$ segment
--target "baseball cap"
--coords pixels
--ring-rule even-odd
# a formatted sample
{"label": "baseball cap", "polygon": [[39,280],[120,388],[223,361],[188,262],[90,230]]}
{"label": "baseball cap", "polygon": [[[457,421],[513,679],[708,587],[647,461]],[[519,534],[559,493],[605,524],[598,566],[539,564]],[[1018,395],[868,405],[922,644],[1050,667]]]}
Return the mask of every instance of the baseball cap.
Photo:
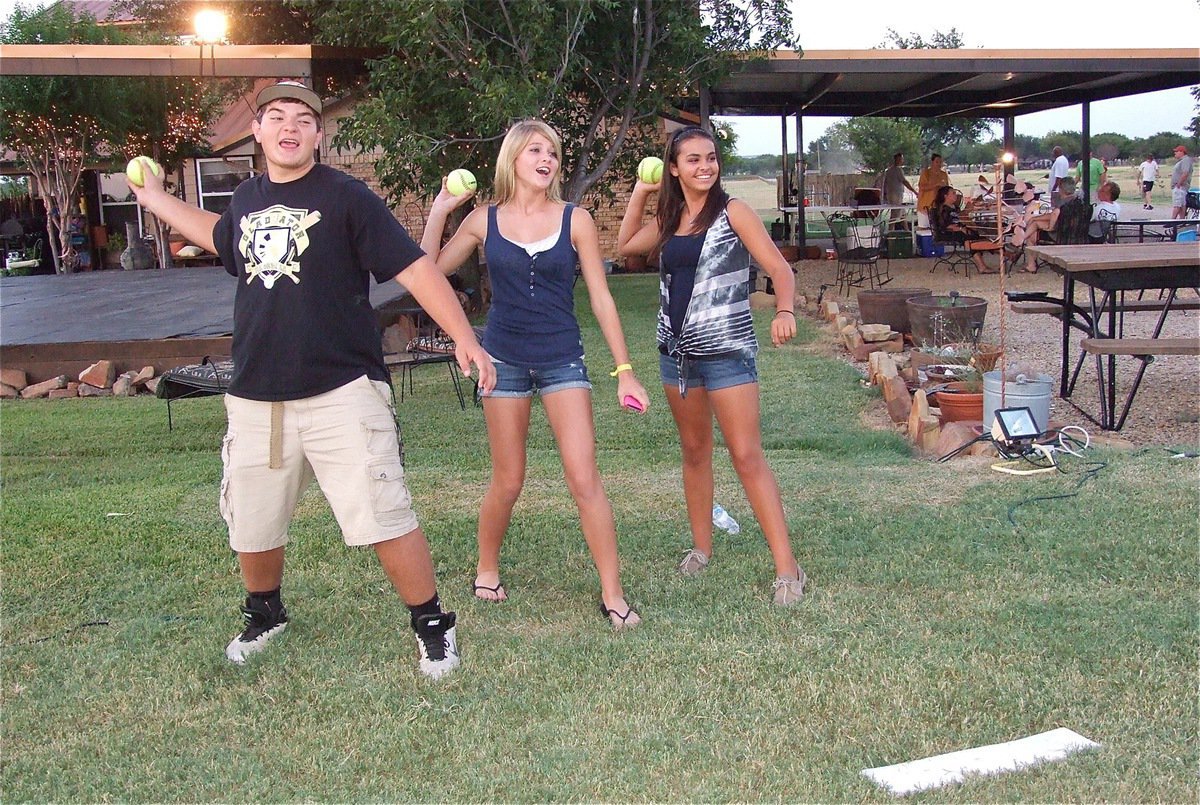
{"label": "baseball cap", "polygon": [[287,80],[266,87],[259,92],[256,99],[256,111],[271,101],[281,99],[290,99],[299,101],[309,106],[319,115],[322,113],[322,103],[317,93],[300,82]]}

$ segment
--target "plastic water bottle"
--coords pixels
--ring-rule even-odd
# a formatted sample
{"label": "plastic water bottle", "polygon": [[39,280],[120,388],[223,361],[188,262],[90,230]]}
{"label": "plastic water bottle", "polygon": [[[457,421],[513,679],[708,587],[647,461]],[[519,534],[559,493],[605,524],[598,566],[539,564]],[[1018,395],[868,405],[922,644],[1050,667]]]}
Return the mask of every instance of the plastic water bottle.
{"label": "plastic water bottle", "polygon": [[740,532],[740,526],[736,520],[718,503],[714,503],[712,512],[713,524],[731,534],[736,534]]}

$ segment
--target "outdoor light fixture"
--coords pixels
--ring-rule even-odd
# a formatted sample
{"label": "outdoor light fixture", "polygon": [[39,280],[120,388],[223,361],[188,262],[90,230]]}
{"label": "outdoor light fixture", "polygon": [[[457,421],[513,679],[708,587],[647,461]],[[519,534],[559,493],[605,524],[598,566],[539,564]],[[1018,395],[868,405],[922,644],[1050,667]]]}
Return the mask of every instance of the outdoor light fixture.
{"label": "outdoor light fixture", "polygon": [[212,63],[212,75],[216,77],[215,54],[215,46],[224,41],[227,31],[227,19],[225,13],[215,8],[206,8],[199,11],[194,18],[195,37],[200,46],[200,76],[204,76],[204,55],[205,45],[209,47]]}
{"label": "outdoor light fixture", "polygon": [[194,26],[197,43],[214,45],[222,42],[225,38],[227,31],[227,19],[225,13],[217,9],[207,8],[198,12],[194,18]]}
{"label": "outdoor light fixture", "polygon": [[1015,407],[995,410],[991,435],[994,441],[1006,447],[1022,446],[1029,445],[1041,435],[1030,407]]}

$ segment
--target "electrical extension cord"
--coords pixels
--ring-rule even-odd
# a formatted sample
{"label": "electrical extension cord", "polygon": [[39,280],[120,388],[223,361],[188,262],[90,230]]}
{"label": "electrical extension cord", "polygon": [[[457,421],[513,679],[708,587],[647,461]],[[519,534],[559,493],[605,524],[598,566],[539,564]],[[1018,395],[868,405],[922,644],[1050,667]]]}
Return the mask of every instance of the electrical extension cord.
{"label": "electrical extension cord", "polygon": [[[991,469],[1002,473],[1022,476],[1052,472],[1058,469],[1054,454],[1059,449],[1052,445],[1032,443],[1021,458],[991,465]],[[1050,466],[1038,466],[1031,457],[1032,453],[1038,453]]]}
{"label": "electrical extension cord", "polygon": [[1016,460],[996,463],[991,465],[991,469],[1001,473],[1020,476],[1025,476],[1053,472],[1056,470],[1056,466],[1042,467],[1032,466],[1026,459],[1018,459]]}

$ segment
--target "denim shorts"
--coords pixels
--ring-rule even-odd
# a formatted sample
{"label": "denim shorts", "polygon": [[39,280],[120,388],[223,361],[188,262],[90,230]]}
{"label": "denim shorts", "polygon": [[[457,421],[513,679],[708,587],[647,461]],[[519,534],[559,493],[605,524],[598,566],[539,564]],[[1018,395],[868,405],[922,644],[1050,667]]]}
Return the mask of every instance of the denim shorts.
{"label": "denim shorts", "polygon": [[545,369],[522,368],[493,359],[497,377],[495,386],[492,391],[481,396],[502,398],[530,398],[536,393],[544,396],[554,392],[575,388],[591,389],[586,367],[581,355],[578,359],[562,366]]}
{"label": "denim shorts", "polygon": [[[757,382],[758,378],[755,358],[746,356],[699,359],[694,358],[687,360],[686,380],[688,388],[704,387],[711,391]],[[663,385],[679,385],[681,394],[685,394],[685,389],[680,383],[679,363],[676,358],[660,353],[660,371]]]}

